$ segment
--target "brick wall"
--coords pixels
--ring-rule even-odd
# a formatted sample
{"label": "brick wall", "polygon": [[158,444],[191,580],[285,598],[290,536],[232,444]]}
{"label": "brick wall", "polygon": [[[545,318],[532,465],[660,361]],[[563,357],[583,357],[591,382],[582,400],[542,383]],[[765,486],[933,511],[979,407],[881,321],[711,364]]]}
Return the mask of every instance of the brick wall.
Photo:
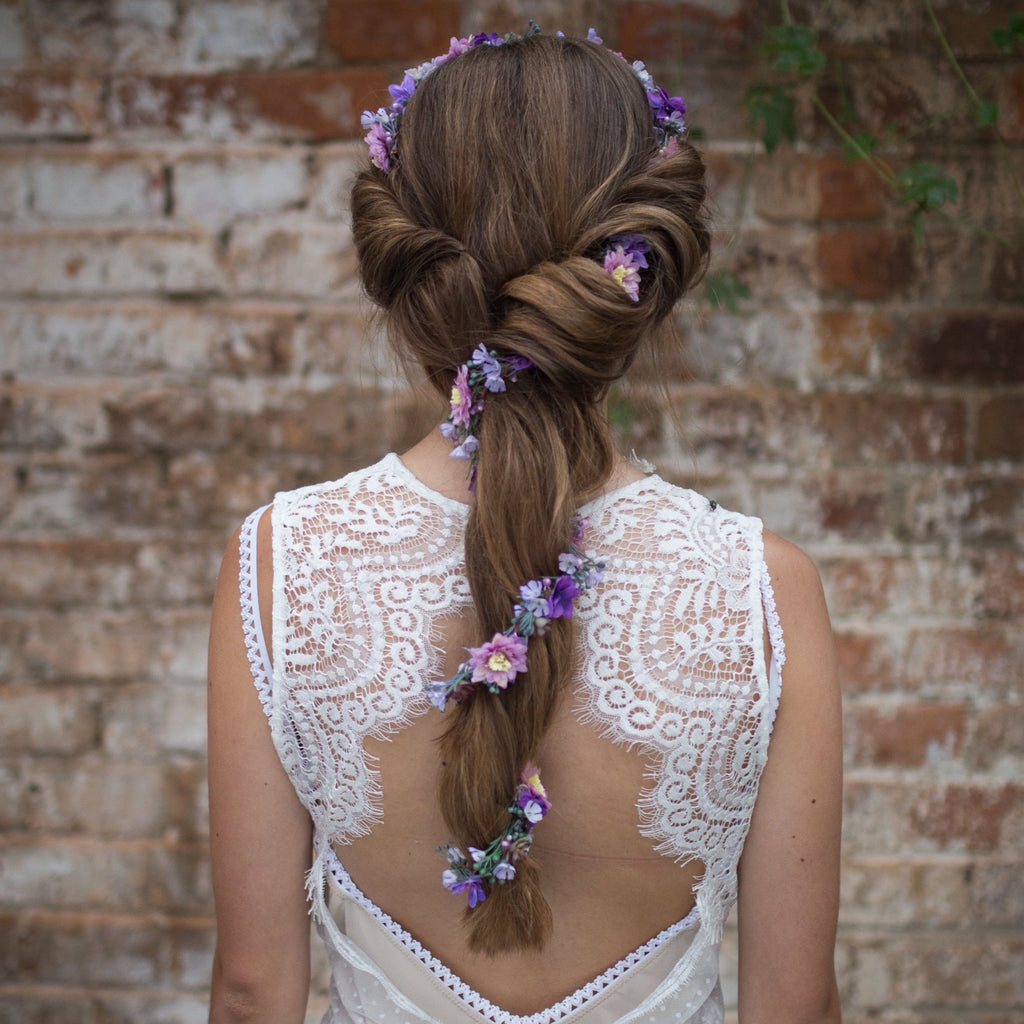
{"label": "brick wall", "polygon": [[[454,31],[521,28],[530,14],[547,29],[599,27],[610,44],[649,60],[662,83],[686,94],[712,168],[721,239],[719,265],[732,267],[753,293],[734,313],[695,300],[683,313],[687,347],[664,391],[643,368],[621,409],[624,439],[671,477],[760,516],[815,555],[825,579],[840,643],[847,714],[847,809],[839,969],[847,1021],[895,1024],[1005,1024],[1024,1021],[1024,658],[1024,250],[938,217],[914,244],[903,209],[862,165],[845,163],[835,136],[807,101],[797,105],[799,143],[768,156],[751,144],[739,101],[759,73],[756,44],[780,17],[775,4],[742,0],[351,3],[342,0],[0,0],[0,710],[0,1023],[202,1021],[213,927],[205,846],[204,675],[207,608],[219,555],[232,527],[275,490],[342,473],[429,430],[434,415],[383,355],[354,278],[344,193],[359,154],[357,120],[407,63],[442,51]],[[915,133],[892,160],[933,159],[960,184],[958,215],[1019,241],[1024,227],[1024,64],[992,49],[990,28],[1007,23],[1012,4],[935,0],[936,12],[971,80],[1001,104],[994,130],[973,126],[957,80],[929,28],[924,1],[814,4],[829,57],[844,60],[845,95],[867,125]]]}

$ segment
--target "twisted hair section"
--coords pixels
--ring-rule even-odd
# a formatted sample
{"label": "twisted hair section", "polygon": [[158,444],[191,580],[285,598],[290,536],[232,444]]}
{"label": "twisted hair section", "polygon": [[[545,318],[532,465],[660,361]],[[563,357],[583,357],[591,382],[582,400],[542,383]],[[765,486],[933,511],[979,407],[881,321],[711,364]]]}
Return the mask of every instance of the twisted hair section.
{"label": "twisted hair section", "polygon": [[[391,338],[445,396],[458,367],[480,342],[503,354],[519,353],[535,364],[502,394],[489,396],[480,424],[476,497],[465,534],[466,563],[481,642],[506,626],[521,583],[553,574],[573,530],[573,515],[580,504],[598,492],[613,470],[615,455],[601,400],[632,363],[641,341],[662,326],[676,302],[704,271],[709,247],[703,163],[687,143],[658,162],[649,104],[629,65],[601,47],[581,40],[534,36],[498,47],[480,47],[447,62],[422,83],[404,112],[390,175],[368,167],[357,177],[352,196],[353,228],[365,290],[385,311]],[[574,672],[573,620],[554,620],[547,635],[530,642],[528,672],[499,696],[479,691],[450,711],[442,743],[440,807],[456,841],[481,847],[502,830],[522,765],[534,758]],[[543,947],[552,921],[536,865],[526,857],[511,884],[499,885],[466,918],[470,948],[486,953]],[[599,258],[611,235],[640,234],[651,246],[637,302],[603,268]]]}

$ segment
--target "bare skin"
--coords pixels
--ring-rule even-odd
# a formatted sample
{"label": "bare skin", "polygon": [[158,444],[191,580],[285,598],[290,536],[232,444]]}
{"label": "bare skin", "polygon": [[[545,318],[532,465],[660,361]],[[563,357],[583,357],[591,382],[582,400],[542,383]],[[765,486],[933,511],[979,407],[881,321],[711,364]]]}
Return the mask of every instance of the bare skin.
{"label": "bare skin", "polygon": [[[388,742],[368,741],[368,751],[378,759],[384,797],[384,822],[338,852],[357,885],[477,991],[515,1013],[532,1013],[556,1002],[690,911],[699,862],[681,866],[655,852],[637,828],[636,796],[648,765],[642,757],[604,740],[577,720],[572,698],[566,700],[538,756],[549,790],[558,797],[532,848],[556,922],[554,940],[543,954],[512,954],[489,960],[466,949],[459,922],[463,906],[438,884],[441,861],[434,847],[448,837],[434,797],[441,715],[422,715]],[[740,872],[740,1024],[832,1024],[840,1020],[832,961],[838,885],[838,846],[841,779],[839,701],[831,636],[818,576],[806,556],[784,541],[766,533],[766,553],[788,650],[783,695]],[[218,926],[210,1021],[302,1022],[309,983],[308,921],[302,877],[310,861],[310,823],[278,760],[251,679],[238,612],[237,538],[228,547],[215,598],[210,661],[210,770],[213,867]],[[427,486],[457,501],[465,501],[465,466],[448,458],[444,440],[432,435],[403,455],[403,461]],[[475,638],[471,619],[453,617],[442,624],[451,672]],[[643,475],[623,460],[606,488],[618,488]],[[270,623],[270,575],[260,572],[262,621]],[[268,516],[259,533],[259,565],[270,566]]]}

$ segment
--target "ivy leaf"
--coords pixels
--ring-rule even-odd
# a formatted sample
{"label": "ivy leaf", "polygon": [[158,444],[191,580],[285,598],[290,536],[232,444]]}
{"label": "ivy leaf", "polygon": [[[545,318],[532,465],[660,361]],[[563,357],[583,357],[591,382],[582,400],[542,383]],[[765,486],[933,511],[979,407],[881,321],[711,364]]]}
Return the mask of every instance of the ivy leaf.
{"label": "ivy leaf", "polygon": [[738,313],[740,302],[751,297],[751,293],[748,287],[736,274],[729,270],[721,270],[706,274],[703,282],[706,295],[710,304],[714,308],[725,308],[731,313]]}
{"label": "ivy leaf", "polygon": [[796,137],[794,103],[791,97],[780,87],[759,84],[751,86],[746,95],[744,102],[748,112],[747,127],[756,131],[759,124],[763,124],[762,138],[767,152],[771,153],[783,139],[794,142]]}
{"label": "ivy leaf", "polygon": [[793,24],[785,24],[771,27],[764,49],[774,58],[773,66],[775,70],[786,72],[794,71],[803,76],[809,76],[823,69],[826,62],[825,54],[817,47],[817,32],[808,26]]}
{"label": "ivy leaf", "polygon": [[972,111],[972,116],[976,124],[982,127],[990,127],[996,124],[999,112],[999,107],[997,103],[990,101],[981,101]]}
{"label": "ivy leaf", "polygon": [[852,143],[847,143],[844,155],[844,162],[849,163],[857,159],[863,159],[874,153],[878,146],[878,140],[868,132],[860,132],[852,135]]}
{"label": "ivy leaf", "polygon": [[1015,14],[1010,17],[1008,27],[992,29],[991,38],[994,45],[1008,54],[1012,54],[1016,48],[1024,42],[1024,14]]}
{"label": "ivy leaf", "polygon": [[901,170],[896,176],[901,188],[901,199],[906,203],[915,206],[917,211],[934,211],[940,209],[944,204],[956,202],[958,197],[958,187],[955,181],[930,162],[918,161]]}

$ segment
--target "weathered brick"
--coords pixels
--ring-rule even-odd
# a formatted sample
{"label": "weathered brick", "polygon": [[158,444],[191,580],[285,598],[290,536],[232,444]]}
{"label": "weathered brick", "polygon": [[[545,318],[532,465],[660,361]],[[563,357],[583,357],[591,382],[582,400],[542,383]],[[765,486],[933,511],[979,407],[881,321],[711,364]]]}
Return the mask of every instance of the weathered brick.
{"label": "weathered brick", "polygon": [[324,18],[324,39],[327,46],[347,61],[399,61],[420,62],[448,51],[450,37],[460,35],[461,9],[457,0],[396,0],[386,8],[353,0],[327,0]]}
{"label": "weathered brick", "polygon": [[873,620],[890,616],[892,608],[897,607],[907,616],[958,617],[969,615],[982,585],[976,575],[958,567],[951,567],[945,558],[921,555],[911,558],[858,554],[850,557],[822,559],[819,563],[833,615],[840,619]]}
{"label": "weathered brick", "polygon": [[970,316],[920,317],[912,321],[906,355],[907,374],[927,381],[1005,385],[1024,382],[1024,316],[994,316],[989,312],[980,311]]}
{"label": "weathered brick", "polygon": [[890,515],[894,531],[901,539],[920,541],[968,542],[978,546],[985,545],[1013,547],[1024,522],[1024,493],[1020,479],[1003,475],[968,472],[963,474],[946,471],[900,481]]}
{"label": "weathered brick", "polygon": [[176,160],[173,165],[174,183],[173,192],[175,217],[199,220],[206,223],[235,217],[278,212],[305,205],[308,155],[295,147],[242,153],[190,155]]}
{"label": "weathered brick", "polygon": [[24,163],[24,155],[11,159],[0,159],[0,220],[12,220],[22,218],[27,207],[28,197],[27,175]]}
{"label": "weathered brick", "polygon": [[[211,373],[232,374],[281,374],[291,369],[296,341],[295,336],[306,316],[301,308],[263,303],[256,305],[207,303],[200,306],[133,300],[100,303],[70,300],[57,304],[43,300],[11,303],[0,314],[0,328],[13,351],[10,358],[20,374],[53,378],[68,375],[130,377],[159,372],[195,375]],[[339,365],[344,365],[348,336],[337,337]]]}
{"label": "weathered brick", "polygon": [[17,4],[7,2],[0,5],[0,68],[17,68],[25,64],[27,53],[27,42],[23,18]]}
{"label": "weathered brick", "polygon": [[840,919],[844,925],[859,928],[886,926],[893,929],[959,927],[975,904],[974,894],[980,869],[973,860],[918,860],[910,863],[900,858],[867,858],[844,862],[841,892]]}
{"label": "weathered brick", "polygon": [[959,463],[965,458],[967,421],[965,403],[959,398],[905,396],[897,394],[832,393],[820,396],[817,407],[817,424],[821,432],[821,442],[834,465],[853,464],[889,464],[897,462]]}
{"label": "weathered brick", "polygon": [[981,596],[980,609],[985,616],[1016,621],[1024,614],[1024,555],[1019,548],[1012,552],[991,551],[986,553],[983,560],[983,567],[985,587]]}
{"label": "weathered brick", "polygon": [[836,629],[835,634],[839,679],[844,692],[884,691],[895,688],[900,680],[890,642],[885,637],[869,633]]}
{"label": "weathered brick", "polygon": [[885,205],[886,188],[864,162],[848,162],[837,156],[826,156],[812,162],[803,154],[788,149],[765,157],[758,164],[758,175],[754,183],[757,214],[770,220],[785,221],[841,221],[874,220],[882,215]]}
{"label": "weathered brick", "polygon": [[906,655],[901,676],[906,683],[928,693],[959,692],[974,694],[982,693],[991,698],[1021,697],[1024,693],[1024,687],[1019,668],[1024,651],[1024,644],[1017,632],[973,624],[961,626],[953,625],[932,629],[913,629],[909,631]]}
{"label": "weathered brick", "polygon": [[1024,138],[1024,69],[1019,66],[1010,66],[998,80],[995,87],[995,100],[999,106],[997,125],[1000,134],[1007,139],[1018,141]]}
{"label": "weathered brick", "polygon": [[98,709],[95,694],[77,689],[64,688],[45,690],[22,687],[2,687],[0,691],[0,750],[6,756],[31,753],[37,756],[80,753],[96,746],[99,738]]}
{"label": "weathered brick", "polygon": [[349,225],[349,208],[348,198],[356,173],[361,167],[365,159],[365,151],[360,143],[322,146],[317,150],[310,203],[312,211],[321,219],[338,220]]}
{"label": "weathered brick", "polygon": [[259,296],[272,289],[280,296],[313,298],[326,295],[335,300],[355,301],[361,293],[356,276],[356,258],[349,232],[335,224],[320,225],[299,219],[285,217],[278,220],[264,219],[257,223],[242,222],[232,231],[228,251],[233,290],[240,295]]}
{"label": "weathered brick", "polygon": [[872,377],[880,360],[879,353],[880,346],[894,335],[893,321],[878,313],[860,313],[845,310],[824,310],[817,315],[817,324],[814,336],[817,342],[817,358],[823,378],[841,376]]}
{"label": "weathered brick", "polygon": [[938,849],[959,849],[971,852],[990,852],[1005,848],[1012,851],[1014,840],[1024,839],[1024,786],[1007,784],[997,787],[950,783],[922,794],[911,808],[910,827],[914,833],[933,841]]}
{"label": "weathered brick", "polygon": [[996,771],[1007,777],[1020,776],[1024,763],[1024,705],[1017,703],[1005,703],[986,708],[976,715],[966,753],[966,761],[974,769]]}
{"label": "weathered brick", "polygon": [[1024,398],[1015,394],[994,395],[983,401],[978,413],[976,448],[978,459],[1007,459],[1021,461],[1024,457]]}
{"label": "weathered brick", "polygon": [[158,159],[137,156],[125,157],[109,153],[82,153],[76,149],[39,157],[28,164],[32,211],[36,216],[50,220],[74,221],[104,219],[156,219],[163,216],[165,205],[164,168]]}
{"label": "weathered brick", "polygon": [[257,62],[266,66],[285,66],[312,61],[316,54],[318,5],[310,0],[250,0],[246,2],[224,2],[220,0],[208,0],[187,8],[180,30],[180,52],[183,65],[188,68],[234,68]]}
{"label": "weathered brick", "polygon": [[963,747],[968,718],[968,706],[964,703],[918,703],[856,705],[846,710],[845,717],[847,737],[845,746],[852,764],[896,765],[910,767],[925,765],[937,767],[959,759]]}
{"label": "weathered brick", "polygon": [[98,78],[70,73],[26,73],[0,74],[0,137],[29,138],[52,136],[79,138],[95,134],[101,126],[102,84]]}
{"label": "weathered brick", "polygon": [[837,294],[865,300],[877,300],[895,297],[906,291],[916,278],[915,252],[908,234],[884,228],[853,228],[821,233],[817,240],[817,271],[821,287],[826,294]]}
{"label": "weathered brick", "polygon": [[63,295],[202,294],[223,289],[223,275],[218,260],[215,240],[205,230],[153,225],[137,229],[86,230],[6,231],[0,234],[0,244],[10,257],[0,264],[0,291],[26,296]]}
{"label": "weathered brick", "polygon": [[155,838],[163,834],[168,823],[165,775],[163,767],[156,763],[107,761],[93,757],[45,757],[36,756],[30,767],[24,767],[12,794],[20,813],[20,829],[28,832],[67,835],[77,834],[115,839]]}
{"label": "weathered brick", "polygon": [[228,140],[242,137],[320,140],[353,137],[360,132],[359,118],[364,109],[377,106],[387,94],[388,74],[375,68],[346,68],[338,69],[300,68],[275,71],[253,70],[210,74],[152,75],[118,75],[112,80],[107,115],[112,128],[121,134],[216,140]]}
{"label": "weathered brick", "polygon": [[632,59],[638,54],[649,60],[715,53],[721,55],[733,52],[751,41],[750,22],[746,5],[737,3],[715,4],[702,3],[658,2],[651,0],[624,0],[616,6],[616,47]]}

